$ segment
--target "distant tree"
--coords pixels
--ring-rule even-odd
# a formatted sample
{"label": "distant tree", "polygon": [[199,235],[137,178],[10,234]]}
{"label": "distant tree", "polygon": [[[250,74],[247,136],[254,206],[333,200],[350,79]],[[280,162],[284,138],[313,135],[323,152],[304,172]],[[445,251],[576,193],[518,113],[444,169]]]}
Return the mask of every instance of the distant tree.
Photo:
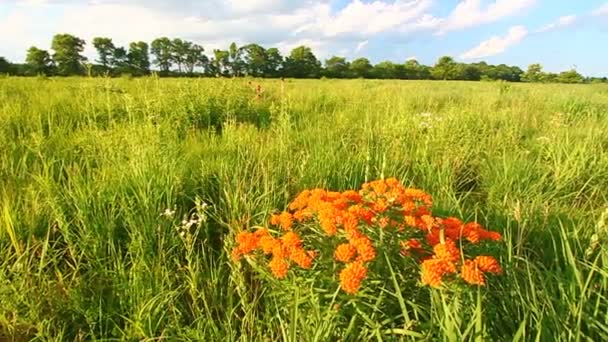
{"label": "distant tree", "polygon": [[116,47],[113,52],[110,65],[112,69],[114,74],[128,73],[131,71],[129,66],[128,53],[124,47]]}
{"label": "distant tree", "polygon": [[572,70],[565,71],[560,73],[557,78],[557,81],[561,83],[583,83],[584,79],[583,76],[574,69],[570,69]]}
{"label": "distant tree", "polygon": [[204,54],[204,48],[197,44],[192,43],[187,50],[185,55],[184,62],[185,71],[189,74],[193,74],[196,66],[200,66],[205,69],[208,59]]}
{"label": "distant tree", "polygon": [[169,72],[171,68],[173,61],[173,43],[169,38],[165,37],[161,37],[154,40],[151,44],[151,52],[155,57],[154,62],[159,68],[163,72]]}
{"label": "distant tree", "polygon": [[479,81],[481,78],[481,72],[478,67],[468,64],[457,64],[456,69],[456,73],[457,73],[455,77],[450,79],[464,80],[471,81]]}
{"label": "distant tree", "polygon": [[350,63],[349,70],[351,77],[358,78],[366,78],[371,77],[372,69],[373,68],[370,62],[367,58],[359,58],[354,60]]}
{"label": "distant tree", "polygon": [[88,59],[80,54],[84,51],[85,41],[79,38],[69,34],[58,34],[54,36],[52,43],[52,49],[55,51],[52,57],[57,67],[58,74],[63,76],[72,75],[82,75],[84,72],[84,67],[83,63]]}
{"label": "distant tree", "polygon": [[430,79],[431,78],[429,67],[421,64],[415,59],[409,59],[403,66],[403,75],[405,79],[420,79],[418,80],[426,79]]}
{"label": "distant tree", "polygon": [[229,51],[218,49],[213,50],[214,56],[211,62],[212,69],[216,75],[222,75],[227,76],[230,72],[230,56]]}
{"label": "distant tree", "polygon": [[321,64],[316,57],[310,48],[305,46],[300,46],[293,49],[285,61],[285,75],[289,77],[300,78],[316,78],[320,76],[321,68]]}
{"label": "distant tree", "polygon": [[267,62],[264,74],[273,77],[283,76],[283,70],[284,59],[280,52],[277,48],[271,48],[266,50],[266,54]]}
{"label": "distant tree", "polygon": [[522,78],[524,81],[529,82],[542,82],[546,75],[543,73],[543,69],[541,65],[539,64],[532,64],[530,65],[529,65],[527,70],[524,74]]}
{"label": "distant tree", "polygon": [[452,57],[446,56],[442,56],[433,67],[431,71],[431,75],[434,79],[441,80],[454,80],[458,79],[461,73],[457,64]]}
{"label": "distant tree", "polygon": [[344,78],[348,76],[349,64],[344,57],[334,56],[325,61],[325,76],[333,78]]}
{"label": "distant tree", "polygon": [[110,38],[97,37],[93,39],[93,45],[97,51],[99,58],[97,61],[101,64],[104,69],[108,69],[112,61],[111,60],[115,50],[115,46]]}
{"label": "distant tree", "polygon": [[228,63],[231,76],[241,76],[245,71],[245,67],[244,63],[242,59],[243,50],[237,46],[237,45],[234,41],[229,47],[229,63]]}
{"label": "distant tree", "polygon": [[129,51],[127,55],[128,64],[133,70],[133,74],[138,75],[144,75],[149,73],[150,69],[149,51],[149,47],[147,43],[142,41],[130,43],[129,47]]}
{"label": "distant tree", "polygon": [[262,77],[267,74],[269,61],[268,57],[267,50],[261,46],[257,44],[249,44],[241,48],[240,58],[242,59],[243,67],[244,72],[248,75],[256,77]]}
{"label": "distant tree", "polygon": [[51,72],[53,66],[53,62],[49,53],[45,50],[40,49],[33,46],[28,49],[26,57],[26,63],[28,66],[29,73],[35,75],[42,74],[49,75]]}
{"label": "distant tree", "polygon": [[12,73],[12,64],[5,58],[4,57],[0,57],[0,74],[7,74]]}
{"label": "distant tree", "polygon": [[170,45],[171,57],[172,62],[177,65],[179,73],[182,73],[184,64],[187,56],[192,46],[191,42],[176,38],[172,40]]}
{"label": "distant tree", "polygon": [[396,64],[392,62],[388,61],[384,61],[374,65],[372,73],[375,78],[384,79],[394,79],[398,78],[398,69]]}

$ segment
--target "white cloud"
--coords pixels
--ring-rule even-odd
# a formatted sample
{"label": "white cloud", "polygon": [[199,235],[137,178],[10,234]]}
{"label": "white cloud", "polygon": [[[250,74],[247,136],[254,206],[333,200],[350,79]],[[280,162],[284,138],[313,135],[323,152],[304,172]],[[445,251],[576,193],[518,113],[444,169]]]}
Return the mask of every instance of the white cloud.
{"label": "white cloud", "polygon": [[356,48],[355,51],[357,53],[361,51],[368,45],[369,41],[367,40],[366,40],[358,43]]}
{"label": "white cloud", "polygon": [[494,22],[506,17],[512,16],[532,7],[538,0],[496,0],[484,7],[482,0],[462,0],[443,23],[439,31],[440,34],[455,30],[473,27]]}
{"label": "white cloud", "polygon": [[546,32],[557,30],[563,28],[568,27],[576,23],[578,18],[574,15],[567,15],[569,16],[565,16],[558,18],[558,20],[552,23],[548,24],[544,26],[540,29],[535,32],[539,33]]}
{"label": "white cloud", "polygon": [[460,57],[464,59],[474,59],[492,56],[502,53],[508,48],[521,42],[528,34],[528,32],[526,28],[522,26],[513,26],[504,37],[496,36],[482,42],[477,46],[472,49],[461,54]]}
{"label": "white cloud", "polygon": [[599,7],[593,11],[593,15],[598,16],[608,16],[608,3],[605,3],[605,4]]}

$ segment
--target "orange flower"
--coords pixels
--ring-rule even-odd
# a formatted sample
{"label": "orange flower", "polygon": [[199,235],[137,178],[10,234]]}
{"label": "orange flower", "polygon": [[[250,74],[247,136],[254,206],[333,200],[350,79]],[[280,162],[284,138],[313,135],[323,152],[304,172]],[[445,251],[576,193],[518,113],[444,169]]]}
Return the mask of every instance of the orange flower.
{"label": "orange flower", "polygon": [[481,271],[496,274],[500,274],[502,273],[502,269],[500,265],[497,260],[493,257],[489,256],[479,256],[474,259],[475,263]]}
{"label": "orange flower", "polygon": [[280,240],[276,239],[271,236],[265,236],[261,238],[260,237],[259,246],[262,250],[264,254],[271,254],[273,251],[275,247],[280,246],[281,243]]}
{"label": "orange flower", "polygon": [[380,198],[376,200],[376,201],[372,206],[372,210],[373,210],[377,213],[384,213],[388,208],[388,206],[385,200]]}
{"label": "orange flower", "polygon": [[428,285],[432,287],[439,287],[442,283],[444,275],[456,272],[456,268],[453,263],[443,259],[426,259],[422,264],[422,275],[421,280],[424,285]]}
{"label": "orange flower", "polygon": [[289,263],[283,258],[274,257],[269,263],[269,268],[270,266],[271,271],[276,278],[281,279],[285,278],[287,274],[289,267]]}
{"label": "orange flower", "polygon": [[241,232],[237,234],[235,239],[238,244],[238,247],[242,254],[246,254],[250,253],[256,249],[258,245],[259,239],[254,233],[248,232]]}
{"label": "orange flower", "polygon": [[341,284],[341,287],[346,293],[353,294],[357,293],[360,287],[361,283],[365,278],[367,273],[367,269],[359,262],[354,262],[349,264],[340,272],[339,276]]}
{"label": "orange flower", "polygon": [[279,217],[280,222],[280,226],[285,230],[290,230],[293,224],[293,217],[290,213],[285,211],[286,212],[281,213]]}
{"label": "orange flower", "polygon": [[460,260],[460,250],[452,240],[446,240],[445,244],[438,244],[434,246],[433,250],[437,259],[444,259],[452,262],[456,262]]}
{"label": "orange flower", "polygon": [[470,284],[474,285],[478,285],[485,286],[485,279],[482,271],[478,267],[476,262],[472,260],[466,260],[464,264],[462,265],[461,270],[461,276],[464,281]]}
{"label": "orange flower", "polygon": [[282,242],[285,247],[289,250],[301,247],[302,243],[302,241],[298,235],[294,232],[290,231],[285,234],[281,239]]}
{"label": "orange flower", "polygon": [[300,248],[295,248],[297,249],[292,249],[290,255],[290,259],[293,261],[302,268],[305,269],[309,269],[311,268],[313,259],[312,258],[307,252]]}
{"label": "orange flower", "polygon": [[362,200],[362,198],[360,194],[355,191],[351,190],[349,190],[342,193],[342,197],[343,197],[352,202],[356,203],[360,203]]}
{"label": "orange flower", "polygon": [[371,241],[368,237],[364,236],[359,238],[351,240],[352,245],[356,248],[358,254],[357,261],[368,262],[374,259],[376,255],[376,251]]}
{"label": "orange flower", "polygon": [[383,217],[378,220],[378,224],[380,228],[386,228],[389,224],[389,218],[385,217]]}
{"label": "orange flower", "polygon": [[271,214],[270,223],[271,225],[275,226],[279,225],[281,221],[280,220],[280,215],[274,214],[272,216]]}
{"label": "orange flower", "polygon": [[354,258],[357,251],[355,247],[350,244],[346,243],[338,246],[335,250],[334,255],[335,259],[341,262],[349,262]]}

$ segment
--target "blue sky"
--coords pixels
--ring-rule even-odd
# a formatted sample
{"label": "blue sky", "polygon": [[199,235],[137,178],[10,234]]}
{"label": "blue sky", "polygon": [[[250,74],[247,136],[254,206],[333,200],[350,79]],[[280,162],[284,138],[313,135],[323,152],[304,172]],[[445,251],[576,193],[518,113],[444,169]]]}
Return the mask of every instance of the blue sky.
{"label": "blue sky", "polygon": [[[548,71],[561,71],[574,67],[585,75],[608,76],[608,0],[218,0],[0,0],[0,55],[14,61],[23,61],[27,47],[34,45],[48,50],[54,33],[72,33],[90,42],[94,36],[109,36],[120,46],[135,40],[150,41],[159,36],[179,37],[197,42],[210,51],[215,48],[226,48],[232,40],[240,44],[256,42],[268,47],[278,47],[285,53],[297,45],[309,45],[322,60],[336,54],[350,58],[368,57],[374,62],[389,60],[401,62],[413,57],[425,64],[433,64],[440,56],[450,55],[461,61],[470,62],[484,60],[490,63],[504,63],[524,67],[540,61]],[[96,56],[90,44],[84,53],[92,60]]]}

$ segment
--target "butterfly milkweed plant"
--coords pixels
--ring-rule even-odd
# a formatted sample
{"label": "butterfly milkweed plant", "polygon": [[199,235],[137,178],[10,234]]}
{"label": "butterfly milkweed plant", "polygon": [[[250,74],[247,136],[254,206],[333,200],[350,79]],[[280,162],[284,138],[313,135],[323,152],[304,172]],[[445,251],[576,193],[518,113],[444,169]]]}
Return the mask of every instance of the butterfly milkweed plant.
{"label": "butterfly milkweed plant", "polygon": [[285,211],[271,216],[265,227],[258,227],[236,234],[231,256],[234,263],[241,264],[245,259],[252,270],[266,280],[267,291],[285,300],[284,305],[293,305],[293,294],[297,293],[299,297],[309,296],[309,302],[317,308],[306,319],[323,321],[329,317],[318,312],[333,311],[343,313],[334,317],[350,320],[346,325],[351,330],[356,323],[351,317],[358,316],[368,326],[393,325],[408,329],[424,317],[416,317],[416,307],[425,304],[418,299],[430,289],[454,290],[487,286],[490,279],[503,273],[500,264],[490,252],[497,250],[490,245],[502,239],[500,234],[486,229],[476,222],[464,222],[457,218],[433,216],[432,197],[422,190],[404,187],[397,179],[391,178],[364,183],[360,189],[338,192],[319,189],[305,190],[296,196]]}

